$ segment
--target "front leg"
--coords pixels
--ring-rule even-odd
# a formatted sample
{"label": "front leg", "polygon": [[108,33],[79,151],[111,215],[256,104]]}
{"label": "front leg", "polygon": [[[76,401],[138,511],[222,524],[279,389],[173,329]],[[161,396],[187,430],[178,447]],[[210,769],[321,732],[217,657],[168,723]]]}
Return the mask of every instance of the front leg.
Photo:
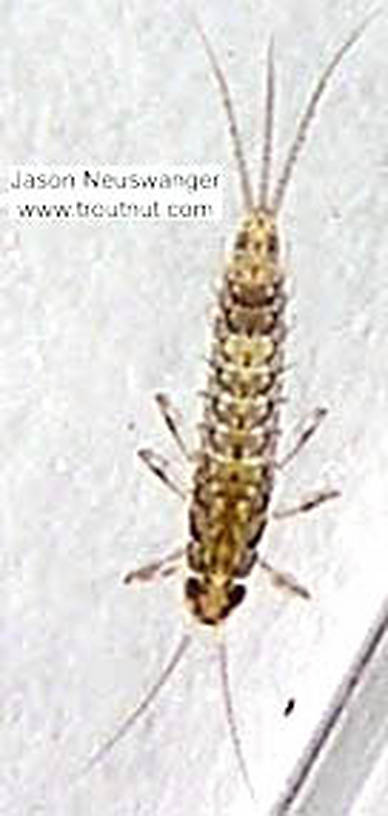
{"label": "front leg", "polygon": [[257,558],[257,562],[261,567],[269,576],[271,581],[276,587],[287,590],[308,601],[311,597],[310,592],[304,587],[298,583],[294,577],[287,573],[280,572],[265,560],[265,559],[258,555]]}
{"label": "front leg", "polygon": [[142,567],[139,568],[126,574],[123,581],[127,585],[137,580],[143,582],[153,581],[156,578],[171,576],[181,565],[181,561],[185,553],[185,548],[182,547],[173,551],[161,559],[150,562]]}

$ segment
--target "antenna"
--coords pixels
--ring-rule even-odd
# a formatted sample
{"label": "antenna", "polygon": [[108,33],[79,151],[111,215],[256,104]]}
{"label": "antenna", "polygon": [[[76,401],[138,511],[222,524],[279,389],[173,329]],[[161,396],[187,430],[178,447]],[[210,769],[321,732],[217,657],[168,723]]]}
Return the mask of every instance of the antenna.
{"label": "antenna", "polygon": [[242,748],[234,711],[230,686],[227,655],[226,643],[223,638],[219,643],[219,652],[221,679],[223,695],[228,726],[239,768],[245,783],[253,802],[257,805],[257,800],[253,786],[250,778]]}
{"label": "antenna", "polygon": [[100,762],[103,757],[113,748],[115,744],[121,740],[134,724],[145,712],[158,695],[180,661],[191,640],[190,635],[185,634],[181,639],[177,647],[169,661],[148,693],[132,712],[127,716],[113,735],[105,741],[87,763],[85,770],[86,773],[93,767]]}

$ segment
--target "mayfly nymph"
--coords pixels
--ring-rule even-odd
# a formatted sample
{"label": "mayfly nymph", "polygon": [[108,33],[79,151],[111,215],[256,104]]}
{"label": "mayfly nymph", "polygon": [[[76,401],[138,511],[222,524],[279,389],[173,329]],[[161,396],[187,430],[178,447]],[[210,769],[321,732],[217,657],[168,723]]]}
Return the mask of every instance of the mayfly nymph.
{"label": "mayfly nymph", "polygon": [[[268,50],[264,132],[259,190],[255,195],[247,168],[233,104],[227,82],[208,39],[199,25],[195,23],[209,60],[225,112],[239,176],[245,213],[238,228],[231,256],[226,261],[215,308],[212,342],[198,449],[194,455],[188,453],[167,397],[157,394],[157,402],[167,424],[181,450],[193,465],[192,485],[188,497],[189,544],[129,574],[124,579],[126,583],[169,575],[185,560],[188,572],[184,586],[185,601],[194,618],[202,625],[217,628],[241,602],[246,592],[245,580],[256,563],[267,572],[274,582],[305,598],[310,594],[289,576],[279,572],[257,554],[269,517],[269,506],[278,462],[276,458],[284,372],[285,310],[286,303],[285,270],[280,260],[278,217],[294,169],[319,102],[331,76],[353,44],[359,40],[372,17],[368,17],[349,37],[335,53],[318,78],[296,130],[282,170],[271,193],[270,188],[275,80],[272,39]],[[145,711],[171,675],[191,641],[191,635],[186,632],[154,685],[140,703],[89,760],[89,768],[101,759]],[[243,755],[233,709],[228,672],[225,639],[219,639],[219,651],[222,686],[228,724],[239,766],[251,795],[256,798]],[[148,467],[177,494],[186,500],[186,493],[168,475],[166,461],[147,448],[139,452]],[[271,517],[282,517],[307,510],[339,494],[334,490],[320,490],[294,508],[278,513],[271,511]],[[287,461],[309,439],[326,411],[318,408],[312,421],[293,450],[283,461]]]}

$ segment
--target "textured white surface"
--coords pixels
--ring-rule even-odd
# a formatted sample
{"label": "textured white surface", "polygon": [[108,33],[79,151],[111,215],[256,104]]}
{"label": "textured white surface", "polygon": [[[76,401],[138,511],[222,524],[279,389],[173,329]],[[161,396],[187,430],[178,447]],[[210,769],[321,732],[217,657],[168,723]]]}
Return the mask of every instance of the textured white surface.
{"label": "textured white surface", "polygon": [[[136,816],[184,814],[234,816],[250,809],[225,727],[214,642],[200,634],[154,707],[97,769],[81,777],[86,760],[154,681],[184,628],[177,580],[131,591],[119,582],[124,572],[186,540],[184,508],[143,470],[134,453],[141,443],[176,456],[152,402],[156,389],[170,392],[192,430],[198,413],[197,389],[201,388],[214,280],[239,210],[238,188],[221,108],[202,48],[180,2],[110,0],[46,3],[23,0],[0,4],[1,150],[2,162],[222,162],[228,183],[224,222],[218,224],[1,224],[1,404],[2,609],[0,697],[2,706],[0,811],[8,816]],[[383,14],[347,57],[325,99],[288,196],[283,215],[287,262],[292,273],[289,397],[284,420],[286,430],[317,405],[326,405],[331,413],[314,440],[280,479],[277,498],[285,505],[319,483],[341,486],[343,498],[311,515],[272,526],[265,541],[271,560],[309,586],[315,599],[307,605],[273,590],[259,573],[252,577],[248,601],[229,623],[228,639],[234,700],[244,749],[264,816],[273,804],[385,597],[387,580],[388,364],[387,207],[387,25]],[[193,4],[230,80],[250,158],[256,159],[265,50],[270,32],[275,35],[278,83],[277,144],[283,156],[310,85],[337,45],[369,10],[369,3],[293,0],[287,3],[202,0]],[[360,779],[367,773],[363,814],[376,812],[373,795],[381,796],[383,753],[373,776],[359,745]],[[282,713],[291,696],[297,704],[288,719]]]}
{"label": "textured white surface", "polygon": [[318,723],[310,740],[274,810],[278,816],[292,811],[301,815],[335,813],[383,813],[387,803],[387,778],[382,775],[386,757],[388,719],[386,707],[387,690],[388,624],[388,603],[384,602],[377,617]]}

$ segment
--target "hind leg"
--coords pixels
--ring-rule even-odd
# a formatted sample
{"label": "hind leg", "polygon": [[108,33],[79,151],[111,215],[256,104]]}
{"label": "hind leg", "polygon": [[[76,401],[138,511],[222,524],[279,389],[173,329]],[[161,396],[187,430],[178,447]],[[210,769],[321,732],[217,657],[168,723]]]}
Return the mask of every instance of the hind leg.
{"label": "hind leg", "polygon": [[138,455],[151,471],[155,475],[173,492],[182,499],[186,499],[186,492],[168,473],[169,464],[168,460],[155,452],[151,449],[139,449]]}
{"label": "hind leg", "polygon": [[296,440],[293,446],[289,451],[277,465],[280,470],[289,463],[293,458],[297,456],[300,451],[315,433],[328,412],[326,408],[321,407],[317,407],[312,413],[306,422],[304,427],[298,432]]}
{"label": "hind leg", "polygon": [[156,393],[155,399],[160,410],[167,427],[174,439],[181,452],[188,461],[190,461],[191,457],[183,437],[181,426],[181,418],[177,410],[174,408],[170,399],[167,395],[160,393]]}

